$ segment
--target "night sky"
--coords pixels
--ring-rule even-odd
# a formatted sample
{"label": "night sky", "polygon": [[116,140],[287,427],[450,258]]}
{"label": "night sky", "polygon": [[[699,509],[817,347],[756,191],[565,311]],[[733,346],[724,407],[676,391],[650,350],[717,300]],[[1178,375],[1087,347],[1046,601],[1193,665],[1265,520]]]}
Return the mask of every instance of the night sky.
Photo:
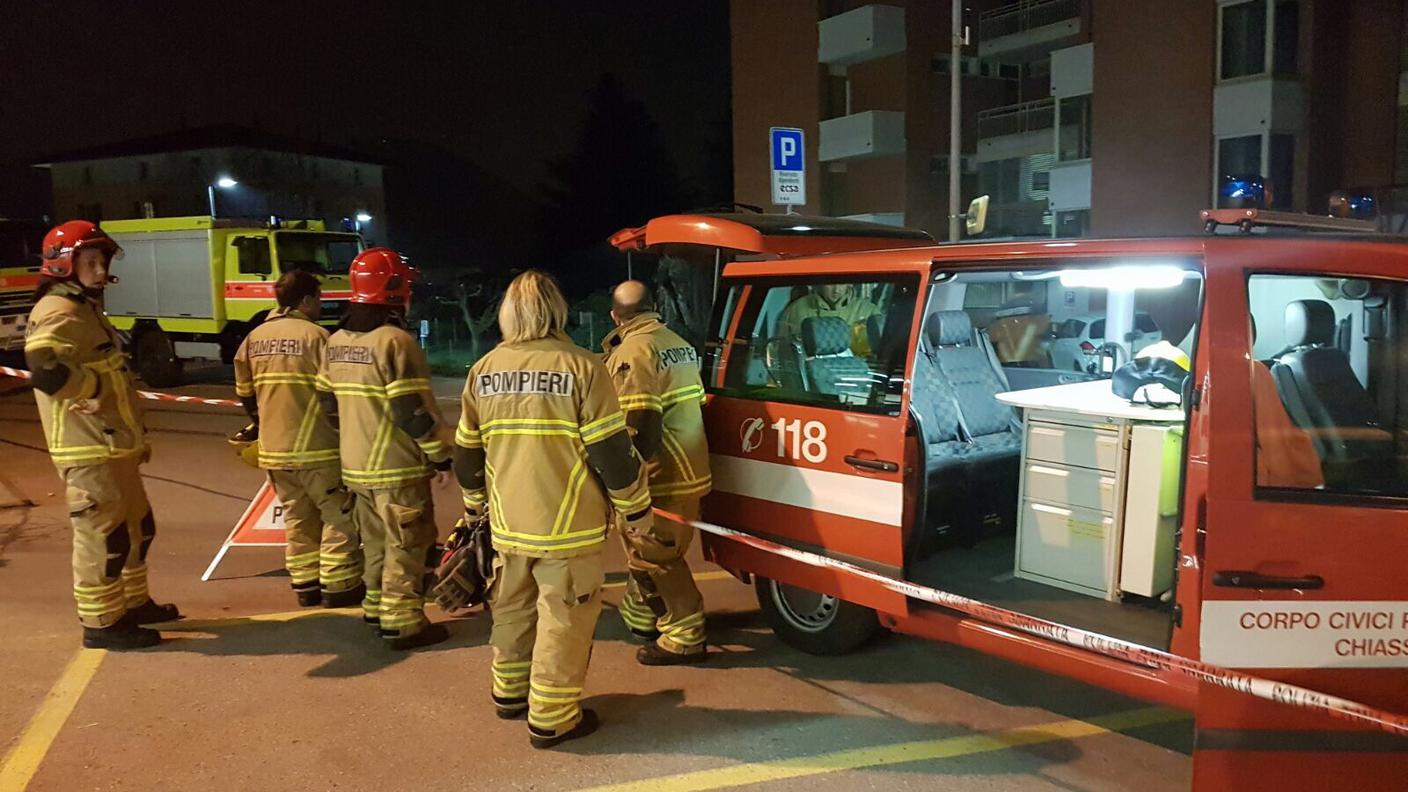
{"label": "night sky", "polygon": [[446,147],[530,192],[547,177],[546,163],[571,149],[588,91],[604,73],[615,73],[626,91],[643,101],[655,119],[684,179],[705,182],[707,122],[726,117],[729,99],[727,1],[520,0],[516,2],[225,2],[26,2],[6,3],[0,41],[0,163],[26,162],[49,153],[212,124],[238,124],[327,143],[356,146],[386,135]]}

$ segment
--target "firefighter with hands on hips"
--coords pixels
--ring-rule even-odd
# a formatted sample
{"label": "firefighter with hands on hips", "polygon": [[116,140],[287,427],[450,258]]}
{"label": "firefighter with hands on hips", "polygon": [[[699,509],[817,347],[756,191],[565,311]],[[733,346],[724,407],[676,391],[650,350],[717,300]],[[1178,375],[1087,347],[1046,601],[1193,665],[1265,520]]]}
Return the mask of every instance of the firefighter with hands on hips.
{"label": "firefighter with hands on hips", "polygon": [[72,527],[74,592],[85,647],[121,650],[153,646],[161,641],[160,632],[140,626],[175,620],[180,615],[176,606],[155,604],[148,593],[146,560],[157,529],[138,469],[150,456],[139,403],[118,337],[103,311],[102,298],[114,259],[120,257],[121,247],[93,223],[77,220],[57,225],[44,237],[37,300],[28,320],[24,350],[50,455],[64,482]]}
{"label": "firefighter with hands on hips", "polygon": [[594,732],[599,724],[595,711],[580,706],[604,579],[602,552],[610,524],[619,516],[627,535],[650,535],[653,518],[645,470],[634,450],[609,376],[598,357],[572,343],[565,333],[568,307],[558,285],[543,272],[527,271],[509,285],[498,313],[503,342],[471,368],[463,391],[461,419],[456,434],[455,472],[463,491],[468,519],[473,522],[487,512],[496,556],[487,598],[492,618],[492,699],[500,718],[514,718],[527,713],[530,744],[543,749]]}
{"label": "firefighter with hands on hips", "polygon": [[359,254],[350,265],[351,303],[342,326],[328,341],[317,385],[322,406],[339,432],[342,482],[356,495],[354,522],[362,534],[364,561],[364,617],[394,649],[403,650],[439,643],[449,637],[445,625],[429,623],[424,608],[428,554],[436,538],[430,478],[449,483],[452,433],[441,417],[433,395],[427,358],[403,325],[416,273],[395,250],[373,247]]}
{"label": "firefighter with hands on hips", "polygon": [[[603,342],[607,370],[611,375],[634,445],[649,469],[649,487],[655,508],[692,520],[700,519],[700,499],[710,491],[711,475],[701,407],[704,394],[697,350],[666,326],[654,308],[645,284],[628,280],[614,289],[612,316],[618,327]],[[630,574],[619,611],[630,632],[651,642],[638,651],[637,660],[644,665],[670,665],[702,662],[707,660],[703,600],[685,558],[696,529],[667,519],[657,519],[651,532],[623,535]]]}
{"label": "firefighter with hands on hips", "polygon": [[304,270],[291,270],[274,284],[278,307],[244,339],[234,358],[236,392],[250,417],[257,437],[258,466],[265,470],[283,508],[287,542],[285,561],[300,606],[343,607],[358,604],[363,598],[361,540],[353,524],[353,497],[342,484],[338,435],[321,407],[316,384],[330,333],[315,323],[321,314],[321,284],[316,276]]}

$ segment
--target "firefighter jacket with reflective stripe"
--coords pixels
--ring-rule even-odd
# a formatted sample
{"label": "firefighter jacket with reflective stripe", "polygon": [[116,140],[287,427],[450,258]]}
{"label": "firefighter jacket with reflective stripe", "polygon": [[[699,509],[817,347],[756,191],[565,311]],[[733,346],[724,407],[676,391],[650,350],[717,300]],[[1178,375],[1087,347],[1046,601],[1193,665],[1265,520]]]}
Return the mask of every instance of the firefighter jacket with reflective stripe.
{"label": "firefighter jacket with reflective stripe", "polygon": [[[79,285],[66,282],[55,285],[33,308],[28,321],[25,343],[25,357],[35,369],[57,369],[62,385],[51,395],[36,387],[35,396],[51,456],[58,469],[99,464],[111,459],[141,454],[145,444],[141,410],[118,336],[97,302],[86,295]],[[81,400],[96,400],[97,410],[90,415],[71,410]],[[35,371],[36,383],[43,375]]]}
{"label": "firefighter jacket with reflective stripe", "polygon": [[237,395],[244,397],[255,396],[260,427],[259,464],[261,468],[287,470],[336,465],[339,459],[339,443],[337,433],[324,413],[317,397],[316,383],[329,333],[296,310],[279,308],[249,333],[235,355],[234,364]]}
{"label": "firefighter jacket with reflective stripe", "polygon": [[700,359],[694,347],[668,328],[656,313],[642,313],[614,331],[604,341],[607,368],[612,377],[623,411],[646,410],[662,413],[661,447],[653,459],[647,460],[651,493],[653,498],[700,497],[709,492],[711,485],[708,449],[701,409],[704,393],[700,372]]}
{"label": "firefighter jacket with reflective stripe", "polygon": [[[644,466],[633,462],[634,479],[624,486],[609,491],[589,465],[587,449],[625,431],[625,422],[608,375],[598,358],[561,336],[525,342],[499,345],[470,369],[462,397],[462,413],[454,441],[462,447],[484,449],[485,490],[465,490],[466,507],[477,511],[487,497],[493,543],[499,551],[545,557],[566,557],[599,551],[615,511],[630,517],[648,511],[650,504]],[[622,457],[635,454],[627,440],[618,446]]]}
{"label": "firefighter jacket with reflective stripe", "polygon": [[[433,475],[430,464],[449,460],[451,433],[441,417],[431,387],[428,360],[411,335],[398,326],[388,324],[364,333],[340,329],[328,341],[317,387],[336,396],[343,481],[348,485],[370,489],[392,488]],[[419,396],[420,406],[433,420],[433,425],[417,439],[396,424],[393,402],[406,395]]]}

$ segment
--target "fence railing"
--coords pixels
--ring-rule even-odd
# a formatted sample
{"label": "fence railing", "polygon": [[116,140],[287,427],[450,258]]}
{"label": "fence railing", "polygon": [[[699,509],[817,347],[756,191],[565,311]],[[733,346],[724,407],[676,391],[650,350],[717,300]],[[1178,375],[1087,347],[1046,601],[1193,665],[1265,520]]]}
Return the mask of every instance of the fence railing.
{"label": "fence railing", "polygon": [[1054,126],[1055,112],[1055,103],[1051,97],[983,110],[978,113],[977,118],[979,138],[989,138],[1043,129],[1050,129]]}
{"label": "fence railing", "polygon": [[1080,13],[1080,0],[1021,0],[1014,3],[984,12],[979,16],[978,35],[980,41],[1014,34],[1077,17]]}

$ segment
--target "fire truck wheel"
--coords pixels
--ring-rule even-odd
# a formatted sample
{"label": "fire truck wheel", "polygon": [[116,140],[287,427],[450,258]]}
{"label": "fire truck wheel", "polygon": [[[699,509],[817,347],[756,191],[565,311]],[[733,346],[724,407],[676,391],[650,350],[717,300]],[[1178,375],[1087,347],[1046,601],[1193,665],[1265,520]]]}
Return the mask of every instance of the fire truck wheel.
{"label": "fire truck wheel", "polygon": [[148,386],[156,388],[172,387],[181,384],[183,374],[181,360],[176,357],[173,343],[168,335],[159,328],[152,327],[138,334],[133,349],[133,356],[135,368],[142,379]]}
{"label": "fire truck wheel", "polygon": [[863,645],[878,631],[880,626],[875,611],[836,598],[760,577],[755,577],[755,588],[763,615],[777,636],[786,644],[809,654],[828,656],[845,654]]}

